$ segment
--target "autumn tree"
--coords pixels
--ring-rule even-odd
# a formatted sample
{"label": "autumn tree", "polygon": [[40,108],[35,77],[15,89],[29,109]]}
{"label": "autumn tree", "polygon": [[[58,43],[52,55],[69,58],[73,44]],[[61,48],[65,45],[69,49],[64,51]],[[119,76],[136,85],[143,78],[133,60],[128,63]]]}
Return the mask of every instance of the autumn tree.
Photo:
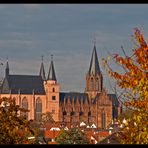
{"label": "autumn tree", "polygon": [[17,104],[16,106],[15,100],[13,100],[9,98],[1,98],[0,101],[0,144],[26,144],[35,143],[35,139],[31,140],[27,138],[35,135],[34,131],[30,128],[30,124],[29,121],[24,118],[24,117],[19,115],[20,110],[22,112],[26,111],[22,108],[20,108]]}
{"label": "autumn tree", "polygon": [[51,113],[49,112],[45,112],[47,113],[42,113],[41,116],[41,122],[43,122],[43,124],[50,123],[54,123],[55,122]]}
{"label": "autumn tree", "polygon": [[77,128],[73,128],[69,130],[61,130],[61,132],[58,137],[55,138],[55,141],[59,144],[89,144],[89,141],[85,134],[86,133],[84,133],[78,129]]}
{"label": "autumn tree", "polygon": [[[127,118],[127,122],[125,123],[124,124],[123,132],[124,136],[121,140],[121,143],[126,144],[148,144],[148,46],[141,31],[137,28],[134,29],[134,34],[132,38],[134,42],[134,48],[131,55],[127,55],[123,47],[121,47],[122,50],[124,54],[124,56],[120,56],[117,54],[111,54],[108,59],[103,59],[103,63],[106,69],[110,76],[111,77],[115,80],[117,85],[122,91],[118,96],[120,100],[119,100],[128,110],[132,110],[132,116],[129,117],[131,118]],[[110,65],[111,59],[122,68],[122,72],[118,72],[114,70],[113,69]]]}

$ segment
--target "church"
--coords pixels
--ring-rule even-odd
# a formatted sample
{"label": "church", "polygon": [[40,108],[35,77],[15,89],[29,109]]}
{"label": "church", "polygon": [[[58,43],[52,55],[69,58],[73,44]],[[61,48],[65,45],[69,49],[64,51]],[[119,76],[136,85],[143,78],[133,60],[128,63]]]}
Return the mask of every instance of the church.
{"label": "church", "polygon": [[14,75],[10,74],[9,69],[9,63],[7,59],[5,71],[5,76],[2,83],[0,93],[0,98],[7,97],[15,100],[17,105],[25,109],[29,110],[29,112],[21,113],[24,116],[29,120],[41,121],[41,114],[49,112],[52,114],[54,121],[63,123],[64,124],[69,123],[72,125],[76,123],[82,122],[82,121],[88,124],[92,123],[96,124],[98,128],[106,128],[110,124],[113,119],[117,118],[120,113],[120,106],[117,98],[115,94],[108,94],[106,90],[104,89],[103,84],[103,76],[100,68],[98,59],[97,55],[96,46],[95,43],[92,52],[91,59],[88,71],[86,75],[86,84],[85,89],[83,93],[79,92],[61,92],[60,85],[57,80],[53,61],[53,57],[51,57],[51,61],[47,78],[46,79],[44,66],[43,59],[42,60],[39,74],[35,75]]}

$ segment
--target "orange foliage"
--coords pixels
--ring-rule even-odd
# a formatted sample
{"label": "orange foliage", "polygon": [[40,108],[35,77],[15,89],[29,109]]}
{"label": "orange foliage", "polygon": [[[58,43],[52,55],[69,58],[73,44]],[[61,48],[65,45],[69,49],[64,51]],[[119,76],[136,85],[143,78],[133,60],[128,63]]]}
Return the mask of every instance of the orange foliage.
{"label": "orange foliage", "polygon": [[127,56],[123,50],[125,56],[123,57],[116,54],[113,55],[113,60],[118,64],[124,69],[124,71],[121,75],[119,72],[113,71],[113,70],[109,65],[107,60],[104,60],[104,64],[110,76],[116,80],[117,84],[123,91],[120,97],[125,97],[123,98],[127,100],[123,103],[126,107],[132,109],[132,116],[127,119],[127,122],[123,130],[124,136],[125,137],[120,140],[124,144],[148,144],[148,133],[147,135],[148,127],[148,47],[143,35],[138,28],[135,28],[135,38],[138,44],[134,50],[132,56]]}

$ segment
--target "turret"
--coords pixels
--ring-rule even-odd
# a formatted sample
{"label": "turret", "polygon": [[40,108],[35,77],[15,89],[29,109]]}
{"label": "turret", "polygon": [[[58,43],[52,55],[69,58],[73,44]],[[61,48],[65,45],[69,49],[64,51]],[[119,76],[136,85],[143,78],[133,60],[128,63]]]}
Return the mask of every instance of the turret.
{"label": "turret", "polygon": [[48,75],[47,80],[48,82],[48,80],[52,80],[56,82],[56,77],[53,63],[53,55],[51,55],[51,62]]}
{"label": "turret", "polygon": [[42,55],[42,59],[40,71],[39,75],[42,77],[43,81],[46,81],[45,73],[43,61],[43,57]]}
{"label": "turret", "polygon": [[9,74],[9,67],[8,58],[7,56],[7,60],[5,72],[5,76],[8,76]]}

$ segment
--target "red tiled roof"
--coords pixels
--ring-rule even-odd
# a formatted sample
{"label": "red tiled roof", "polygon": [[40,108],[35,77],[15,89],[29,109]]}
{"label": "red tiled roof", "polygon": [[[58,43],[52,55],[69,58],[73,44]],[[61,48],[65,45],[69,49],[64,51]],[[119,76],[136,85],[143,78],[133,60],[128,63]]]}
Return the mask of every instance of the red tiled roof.
{"label": "red tiled roof", "polygon": [[94,134],[94,131],[85,131],[86,136],[90,139],[92,135],[93,138],[96,138],[94,139],[98,141],[99,139],[99,137],[105,137],[109,136],[109,132],[107,131],[101,131],[97,133],[96,131]]}
{"label": "red tiled roof", "polygon": [[103,132],[99,132],[99,136],[101,137],[105,137],[109,136],[109,132],[107,131],[101,131]]}
{"label": "red tiled roof", "polygon": [[47,130],[53,128],[53,127],[55,128],[59,127],[57,128],[61,128],[61,127],[60,123],[56,122],[52,123],[46,123],[44,126]]}
{"label": "red tiled roof", "polygon": [[45,131],[45,135],[44,133],[45,138],[52,138],[50,139],[57,137],[60,133],[60,131],[52,131],[49,130]]}
{"label": "red tiled roof", "polygon": [[94,134],[94,131],[85,131],[85,133],[88,139],[91,141],[91,137],[93,137],[97,142],[99,139],[99,138],[98,134]]}
{"label": "red tiled roof", "polygon": [[57,144],[57,142],[53,141],[55,142],[48,142],[48,144]]}

